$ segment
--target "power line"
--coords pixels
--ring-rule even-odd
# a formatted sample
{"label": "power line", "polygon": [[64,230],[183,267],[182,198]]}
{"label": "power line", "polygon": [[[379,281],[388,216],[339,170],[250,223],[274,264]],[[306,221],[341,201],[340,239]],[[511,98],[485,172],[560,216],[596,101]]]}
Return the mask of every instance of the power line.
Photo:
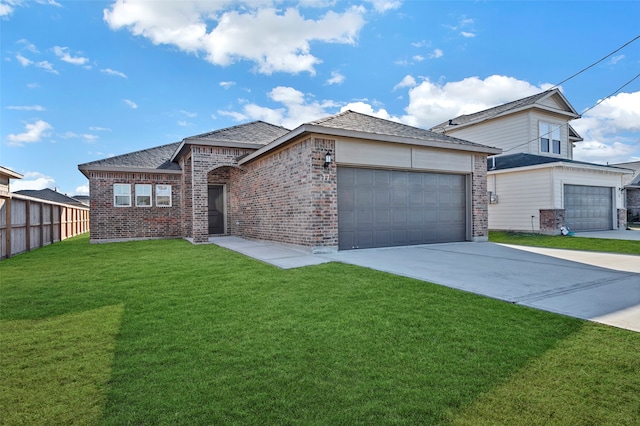
{"label": "power line", "polygon": [[550,90],[555,88],[568,81],[587,70],[598,64],[608,58],[622,49],[640,38],[640,35],[637,36],[620,47],[599,60],[574,74],[562,81],[554,85]]}
{"label": "power line", "polygon": [[[634,77],[621,86],[613,92],[608,95],[604,98],[600,100],[590,107],[583,111],[580,117],[585,113],[590,110],[596,107],[602,103],[607,99],[615,95],[619,92],[624,88],[640,77],[640,73]],[[524,146],[536,141],[541,137],[551,134],[553,130],[545,134],[540,135],[534,139],[532,139],[524,143],[514,146],[503,152],[504,153],[511,151],[522,146]],[[568,122],[557,128],[560,128],[565,126],[569,126]]]}

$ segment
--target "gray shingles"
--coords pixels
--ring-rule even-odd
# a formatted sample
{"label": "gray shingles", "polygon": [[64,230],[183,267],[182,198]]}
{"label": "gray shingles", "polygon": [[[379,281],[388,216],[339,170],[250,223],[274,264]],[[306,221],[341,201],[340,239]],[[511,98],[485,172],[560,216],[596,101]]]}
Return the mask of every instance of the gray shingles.
{"label": "gray shingles", "polygon": [[421,140],[480,147],[487,147],[484,145],[479,144],[411,126],[363,114],[348,110],[348,111],[308,123],[308,124],[330,128],[347,130],[381,135],[392,136]]}
{"label": "gray shingles", "polygon": [[564,163],[603,167],[610,168],[613,170],[619,171],[620,167],[610,166],[572,160],[562,158],[543,156],[525,153],[517,153],[509,155],[493,157],[488,158],[487,163],[487,167],[489,171],[496,170],[502,170],[514,168],[561,162]]}
{"label": "gray shingles", "polygon": [[49,201],[63,204],[78,205],[82,205],[81,201],[74,198],[70,197],[48,188],[40,190],[22,190],[16,191],[13,193],[47,201]]}
{"label": "gray shingles", "polygon": [[184,142],[197,143],[197,141],[218,142],[249,143],[265,145],[286,134],[291,131],[283,127],[274,125],[261,121],[253,122],[222,129],[206,133],[185,138]]}
{"label": "gray shingles", "polygon": [[558,89],[552,89],[524,98],[471,114],[463,115],[454,118],[445,122],[439,124],[431,128],[432,131],[441,132],[445,130],[449,126],[462,125],[474,121],[478,121],[496,116],[512,109],[520,108],[528,105],[532,105],[552,92]]}
{"label": "gray shingles", "polygon": [[135,168],[165,170],[181,170],[179,165],[170,161],[173,154],[181,143],[173,143],[117,156],[78,165],[79,169],[89,169],[96,166],[101,168],[106,167]]}

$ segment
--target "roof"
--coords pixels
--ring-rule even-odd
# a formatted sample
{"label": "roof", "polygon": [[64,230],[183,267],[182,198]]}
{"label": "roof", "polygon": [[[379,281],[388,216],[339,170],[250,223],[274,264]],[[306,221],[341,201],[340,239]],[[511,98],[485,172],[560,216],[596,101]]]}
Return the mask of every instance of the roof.
{"label": "roof", "polygon": [[0,166],[0,175],[4,175],[10,178],[15,179],[21,179],[25,176],[5,167]]}
{"label": "roof", "polygon": [[552,89],[527,97],[523,98],[491,108],[471,114],[461,115],[439,124],[431,128],[432,131],[445,133],[444,132],[453,128],[464,126],[480,122],[507,114],[517,112],[535,106],[546,109],[550,108],[539,103],[543,100],[555,96],[564,104],[566,109],[565,114],[571,115],[571,118],[577,118],[580,116],[564,96],[558,89]]}
{"label": "roof", "polygon": [[388,142],[402,143],[441,148],[462,150],[494,154],[501,153],[500,149],[476,143],[427,130],[348,110],[341,113],[303,124],[297,128],[264,147],[241,160],[241,163],[248,162],[281,145],[290,141],[303,134],[315,133],[341,137],[349,137]]}
{"label": "roof", "polygon": [[291,131],[283,127],[260,121],[255,121],[247,123],[185,138],[180,144],[173,154],[170,160],[174,161],[181,156],[185,149],[185,145],[191,145],[195,144],[199,145],[218,146],[257,149],[283,136]]}
{"label": "roof", "polygon": [[640,161],[633,161],[629,162],[614,164],[614,166],[627,168],[635,171],[634,175],[628,182],[627,186],[629,187],[640,188]]}
{"label": "roof", "polygon": [[178,142],[125,154],[104,159],[78,165],[78,169],[83,172],[91,170],[112,170],[117,169],[125,171],[148,171],[152,170],[161,171],[181,171],[180,167],[177,163],[171,162],[171,157],[180,144]]}
{"label": "roof", "polygon": [[51,189],[48,188],[40,190],[22,190],[16,191],[13,193],[39,199],[47,201],[59,203],[63,204],[80,205],[84,205],[81,201],[63,194]]}
{"label": "roof", "polygon": [[574,165],[579,165],[606,169],[612,172],[623,173],[630,173],[629,169],[614,166],[591,163],[554,157],[537,155],[525,153],[518,153],[509,155],[490,157],[487,161],[487,167],[488,171],[496,171],[524,167],[556,163],[564,163]]}

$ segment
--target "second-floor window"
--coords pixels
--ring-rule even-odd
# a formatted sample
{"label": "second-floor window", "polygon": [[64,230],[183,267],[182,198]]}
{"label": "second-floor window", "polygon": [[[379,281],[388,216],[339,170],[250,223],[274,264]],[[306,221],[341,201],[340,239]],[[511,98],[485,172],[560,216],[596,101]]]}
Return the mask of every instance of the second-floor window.
{"label": "second-floor window", "polygon": [[540,122],[539,125],[540,147],[540,151],[543,152],[557,154],[561,154],[561,139],[560,141],[561,133],[561,125],[553,124],[544,122]]}

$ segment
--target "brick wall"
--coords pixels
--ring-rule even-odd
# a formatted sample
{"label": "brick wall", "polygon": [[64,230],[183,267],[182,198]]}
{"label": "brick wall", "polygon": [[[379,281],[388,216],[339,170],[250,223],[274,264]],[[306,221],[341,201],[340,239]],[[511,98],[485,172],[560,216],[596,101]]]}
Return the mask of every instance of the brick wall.
{"label": "brick wall", "polygon": [[624,230],[626,229],[628,224],[627,221],[627,209],[617,209],[617,223],[618,229]]}
{"label": "brick wall", "polygon": [[[90,238],[93,243],[108,240],[179,237],[181,233],[181,176],[176,174],[99,172],[93,171],[89,173],[90,187]],[[114,207],[113,187],[115,183],[131,184],[131,207]],[[152,207],[135,207],[135,184],[152,184]],[[155,207],[155,184],[166,184],[172,186],[172,207]]]}
{"label": "brick wall", "polygon": [[540,229],[540,233],[547,235],[560,235],[560,228],[565,225],[565,209],[540,209],[539,212]]}
{"label": "brick wall", "polygon": [[315,251],[338,247],[337,216],[337,187],[335,162],[325,169],[324,165],[325,155],[328,150],[335,154],[335,141],[309,137],[252,162],[242,166],[243,170],[231,170],[231,177],[228,189],[230,196],[228,207],[230,233],[247,238],[271,240],[283,243],[305,246]]}
{"label": "brick wall", "polygon": [[191,231],[189,234],[195,243],[202,243],[208,241],[208,187],[209,183],[216,183],[223,184],[227,182],[220,181],[220,175],[214,171],[226,166],[237,167],[237,158],[253,152],[253,149],[247,149],[223,147],[214,147],[193,145],[191,148],[191,163],[192,167],[191,172]]}
{"label": "brick wall", "polygon": [[487,154],[475,154],[473,159],[474,161],[474,169],[471,177],[472,193],[472,204],[471,208],[472,216],[472,241],[488,241],[488,209],[487,174]]}
{"label": "brick wall", "polygon": [[627,217],[629,222],[640,222],[640,189],[626,189],[627,211]]}

